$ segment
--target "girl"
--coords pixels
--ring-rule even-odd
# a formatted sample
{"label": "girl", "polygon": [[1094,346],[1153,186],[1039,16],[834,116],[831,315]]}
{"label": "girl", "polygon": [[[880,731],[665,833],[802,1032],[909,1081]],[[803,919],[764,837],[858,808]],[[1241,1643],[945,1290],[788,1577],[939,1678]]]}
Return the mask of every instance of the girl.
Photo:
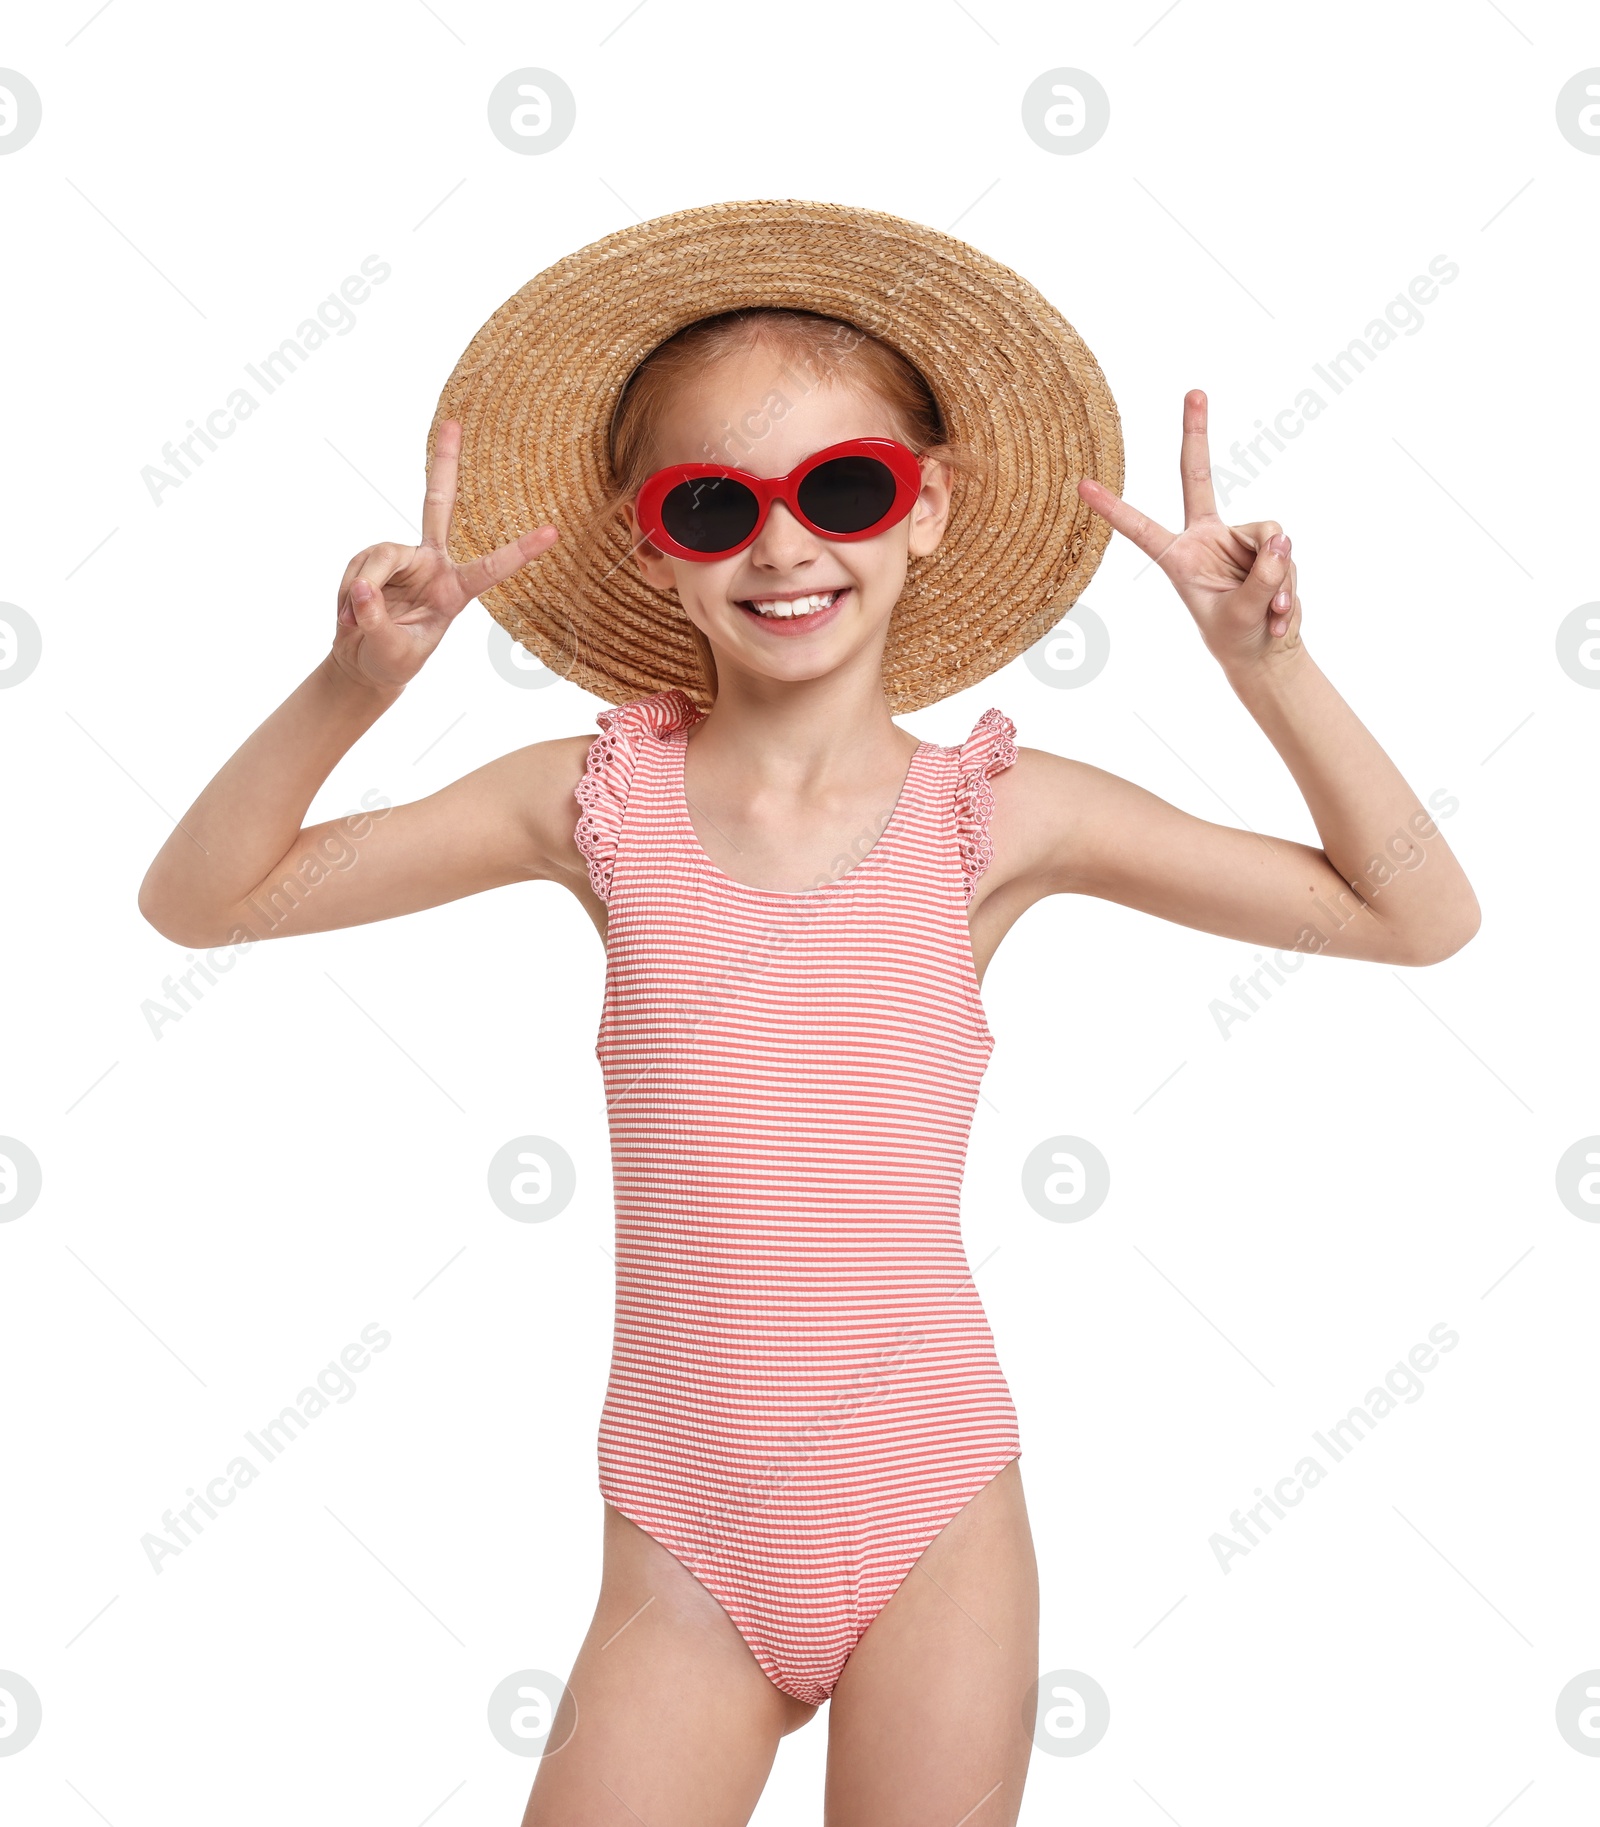
{"label": "girl", "polygon": [[[1092,894],[1244,943],[1416,966],[1449,957],[1478,927],[1474,893],[1409,786],[1306,651],[1290,543],[1276,522],[1226,527],[1212,501],[1204,393],[1183,401],[1181,532],[1171,533],[1087,474],[1052,499],[1064,541],[1080,501],[1163,568],[1228,682],[1294,773],[1323,848],[1207,823],[1098,768],[1016,744],[1011,720],[992,708],[954,748],[920,741],[893,721],[887,683],[902,603],[958,525],[961,492],[1012,488],[1020,523],[1038,478],[975,414],[952,436],[955,366],[927,376],[896,349],[849,317],[804,309],[773,280],[784,307],[711,310],[629,367],[615,414],[592,413],[630,553],[626,599],[682,614],[699,670],[600,714],[601,735],[540,740],[388,815],[364,842],[360,868],[330,873],[272,929],[279,936],[380,920],[515,881],[554,880],[578,897],[606,943],[607,981],[600,1036],[617,1184],[617,1324],[599,1441],[605,1554],[600,1595],[527,1806],[523,1827],[720,1827],[749,1820],[782,1737],[830,1699],[826,1818],[835,1827],[1016,1822],[1028,1762],[1038,1591],[1013,1408],[960,1242],[958,1197],[970,1118],[991,1041],[978,990],[989,959],[1023,910],[1049,894]],[[247,905],[312,859],[332,827],[301,822],[333,765],[405,689],[468,601],[536,574],[559,529],[544,524],[463,563],[450,555],[464,423],[450,415],[436,429],[419,546],[373,545],[346,567],[330,654],[221,769],[151,866],[139,904],[160,932],[189,948],[231,943],[249,931]],[[970,604],[946,587],[947,622],[919,637],[964,683],[1021,650],[990,578],[988,648],[972,649]],[[617,679],[618,633],[566,604],[574,671]],[[661,678],[675,647],[637,620],[641,674]],[[968,517],[959,559],[976,567],[1003,536]],[[1026,605],[1035,639],[1059,618],[1060,602]],[[791,236],[791,266],[816,247]]]}

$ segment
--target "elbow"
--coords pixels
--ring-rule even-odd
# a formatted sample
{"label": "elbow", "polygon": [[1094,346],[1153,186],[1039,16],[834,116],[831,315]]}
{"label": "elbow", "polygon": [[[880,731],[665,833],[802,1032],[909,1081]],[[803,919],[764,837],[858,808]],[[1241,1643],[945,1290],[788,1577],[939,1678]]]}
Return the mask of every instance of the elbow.
{"label": "elbow", "polygon": [[194,949],[202,943],[191,929],[158,905],[148,901],[142,894],[138,902],[140,915],[161,937],[174,944]]}
{"label": "elbow", "polygon": [[1481,909],[1475,896],[1470,896],[1467,905],[1453,918],[1434,927],[1407,946],[1396,961],[1411,966],[1425,966],[1440,963],[1455,955],[1477,934],[1481,926]]}
{"label": "elbow", "polygon": [[137,897],[137,906],[140,916],[163,937],[180,943],[171,929],[170,917],[151,881],[148,874],[140,886]]}
{"label": "elbow", "polygon": [[137,895],[137,906],[140,915],[156,932],[173,943],[192,945],[193,941],[180,928],[182,924],[177,912],[159,890],[153,871],[144,878]]}
{"label": "elbow", "polygon": [[193,910],[182,908],[163,896],[147,875],[138,892],[137,903],[139,914],[157,933],[170,942],[190,950],[200,950],[234,942],[238,934],[238,924],[220,923],[196,917]]}

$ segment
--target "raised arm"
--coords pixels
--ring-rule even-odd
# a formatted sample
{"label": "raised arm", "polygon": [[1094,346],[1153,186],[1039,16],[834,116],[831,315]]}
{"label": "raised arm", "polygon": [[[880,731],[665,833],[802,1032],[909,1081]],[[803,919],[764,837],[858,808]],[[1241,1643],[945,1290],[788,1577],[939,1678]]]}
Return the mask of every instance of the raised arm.
{"label": "raised arm", "polygon": [[572,795],[591,738],[580,736],[540,743],[500,758],[423,800],[396,807],[381,805],[307,827],[305,812],[336,763],[399,696],[468,601],[550,547],[556,529],[536,529],[468,566],[456,566],[447,553],[461,432],[450,420],[440,430],[427,484],[421,546],[378,545],[352,558],[339,588],[334,643],[327,657],[226,763],[184,815],[152,863],[138,894],[141,912],[165,937],[195,948],[378,921],[520,879],[563,880],[597,914],[572,834],[577,811]]}
{"label": "raised arm", "polygon": [[1439,962],[1466,944],[1481,924],[1477,898],[1430,812],[1305,649],[1291,544],[1275,521],[1230,528],[1217,516],[1211,487],[1205,394],[1192,391],[1185,400],[1182,460],[1185,530],[1175,535],[1093,481],[1080,483],[1080,495],[1167,573],[1234,691],[1277,750],[1299,786],[1323,847],[1200,820],[1130,782],[1081,763],[1026,748],[995,784],[995,922],[1053,891],[1091,893],[1191,927],[1265,946],[1410,965]]}

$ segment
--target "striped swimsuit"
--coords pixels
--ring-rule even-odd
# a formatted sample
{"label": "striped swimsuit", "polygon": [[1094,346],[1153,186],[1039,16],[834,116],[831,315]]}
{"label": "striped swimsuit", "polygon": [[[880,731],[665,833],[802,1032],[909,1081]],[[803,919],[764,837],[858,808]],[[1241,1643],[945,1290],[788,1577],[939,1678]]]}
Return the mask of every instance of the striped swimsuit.
{"label": "striped swimsuit", "polygon": [[683,1563],[726,1611],[771,1682],[813,1705],[829,1697],[854,1646],[942,1527],[1020,1451],[1016,1414],[964,1251],[958,1206],[972,1115],[993,1042],[980,999],[965,908],[989,858],[990,777],[1015,761],[1014,725],[991,708],[959,747],[920,743],[891,816],[816,886],[796,893],[740,885],[714,866],[695,835],[683,790],[687,735],[703,713],[673,688],[602,712],[578,790],[577,844],[608,915],[606,982],[596,1049],[608,1100],[616,1213],[616,1330],[598,1445],[601,1496]]}

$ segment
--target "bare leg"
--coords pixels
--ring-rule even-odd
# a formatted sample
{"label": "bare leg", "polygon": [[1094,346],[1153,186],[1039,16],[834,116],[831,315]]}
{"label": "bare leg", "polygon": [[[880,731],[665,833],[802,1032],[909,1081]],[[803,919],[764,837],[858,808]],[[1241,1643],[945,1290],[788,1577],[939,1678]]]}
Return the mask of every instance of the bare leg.
{"label": "bare leg", "polygon": [[831,1700],[826,1798],[826,1827],[927,1827],[928,1822],[969,1823],[969,1827],[1015,1827],[1032,1744],[1024,1723],[1027,1694],[1038,1673],[1038,1590],[1036,1564],[1018,1464],[1013,1461],[940,1532],[865,1634],[847,1663]]}
{"label": "bare leg", "polygon": [[562,1709],[537,1772],[522,1827],[679,1827],[745,1827],[769,1774],[779,1738],[808,1720],[815,1710],[773,1686],[716,1600],[675,1557],[612,1507],[606,1504],[602,1583],[595,1615],[572,1670]]}

